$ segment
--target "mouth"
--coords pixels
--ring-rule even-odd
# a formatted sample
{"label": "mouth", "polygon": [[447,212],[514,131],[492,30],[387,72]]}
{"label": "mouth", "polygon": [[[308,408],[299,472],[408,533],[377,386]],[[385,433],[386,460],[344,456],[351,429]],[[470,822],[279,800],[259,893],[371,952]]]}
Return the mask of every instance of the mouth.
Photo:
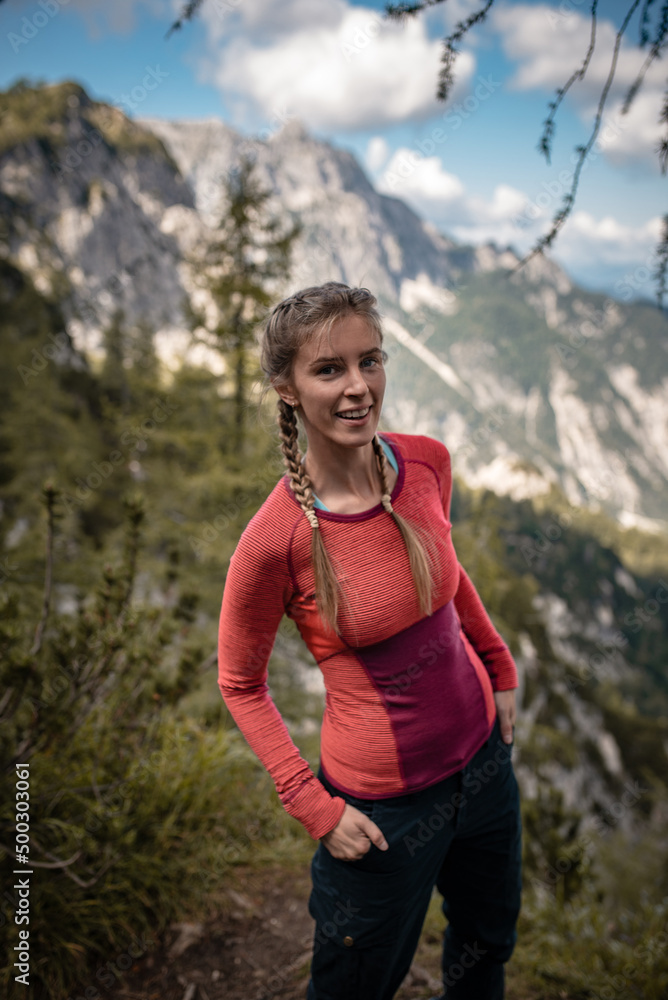
{"label": "mouth", "polygon": [[364,422],[370,413],[371,407],[367,405],[367,407],[344,411],[336,412],[336,416],[350,423],[360,424],[360,423]]}

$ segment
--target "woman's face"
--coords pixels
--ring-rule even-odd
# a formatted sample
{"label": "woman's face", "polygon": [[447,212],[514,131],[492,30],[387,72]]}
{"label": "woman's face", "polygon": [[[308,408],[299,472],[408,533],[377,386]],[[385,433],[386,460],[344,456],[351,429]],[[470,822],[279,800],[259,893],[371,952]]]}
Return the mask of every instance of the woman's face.
{"label": "woman's face", "polygon": [[379,334],[362,318],[352,315],[335,322],[329,336],[315,336],[302,345],[295,359],[289,385],[276,388],[281,398],[298,409],[311,449],[333,444],[356,447],[368,444],[376,433],[386,384],[381,344]]}

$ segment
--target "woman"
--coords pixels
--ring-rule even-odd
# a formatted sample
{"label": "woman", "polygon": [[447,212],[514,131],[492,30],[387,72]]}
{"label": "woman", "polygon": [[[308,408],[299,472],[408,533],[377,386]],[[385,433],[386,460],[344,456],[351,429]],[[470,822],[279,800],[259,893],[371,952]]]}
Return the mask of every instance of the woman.
{"label": "woman", "polygon": [[[427,437],[377,432],[385,387],[381,324],[372,293],[333,282],[296,293],[275,307],[265,329],[262,352],[263,371],[278,396],[278,419],[287,472],[248,525],[231,560],[222,603],[219,640],[219,677],[222,694],[242,733],[274,779],[282,804],[320,844],[313,858],[310,911],[316,922],[308,1000],[390,1000],[408,972],[434,885],[440,889],[447,922],[443,951],[444,997],[497,1000],[504,994],[504,965],[513,950],[520,892],[520,829],[518,795],[510,757],[515,711],[516,669],[510,653],[492,625],[469,578],[457,562],[450,535],[451,475],[447,448]],[[267,664],[283,613],[293,618],[323,673],[327,695],[321,734],[321,760],[317,777],[301,757],[267,691]],[[298,415],[309,444],[304,458],[298,449]]]}

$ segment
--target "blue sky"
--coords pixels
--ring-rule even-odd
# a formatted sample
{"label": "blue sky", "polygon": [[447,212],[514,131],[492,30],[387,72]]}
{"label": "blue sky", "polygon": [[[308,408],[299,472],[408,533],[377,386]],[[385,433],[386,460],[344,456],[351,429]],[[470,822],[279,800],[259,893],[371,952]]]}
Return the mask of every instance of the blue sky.
{"label": "blue sky", "polygon": [[[384,4],[373,0],[206,0],[200,17],[167,39],[166,30],[181,6],[180,0],[30,0],[7,0],[0,4],[0,88],[24,77],[51,82],[76,78],[93,97],[119,105],[132,116],[177,119],[221,118],[242,132],[269,135],[285,120],[300,119],[314,135],[354,151],[379,189],[402,198],[444,232],[461,242],[493,241],[524,251],[547,226],[570,181],[573,146],[586,140],[596,100],[607,71],[614,33],[626,7],[615,0],[600,4],[597,48],[585,80],[573,88],[559,114],[551,166],[536,151],[548,99],[580,62],[588,43],[588,0],[518,3],[497,0],[485,24],[474,29],[461,51],[452,98],[445,106],[434,99],[441,36],[454,22],[476,8],[470,0],[451,0],[401,27],[382,19]],[[667,199],[655,152],[663,85],[661,66],[655,66],[628,117],[617,114],[622,95],[644,59],[635,46],[636,26],[619,57],[619,86],[613,87],[602,146],[597,148],[582,178],[576,211],[555,244],[553,255],[579,283],[625,297],[654,294],[647,273]]]}

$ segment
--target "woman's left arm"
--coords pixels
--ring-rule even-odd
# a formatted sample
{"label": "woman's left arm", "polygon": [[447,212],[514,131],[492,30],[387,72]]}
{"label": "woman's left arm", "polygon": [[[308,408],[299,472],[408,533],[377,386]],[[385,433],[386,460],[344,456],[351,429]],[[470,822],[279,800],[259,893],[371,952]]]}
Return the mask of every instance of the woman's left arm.
{"label": "woman's left arm", "polygon": [[485,666],[491,680],[503,739],[507,743],[512,742],[512,735],[516,714],[516,704],[515,691],[518,685],[517,669],[509,649],[494,627],[473,584],[460,564],[459,584],[454,600],[455,606],[465,633]]}
{"label": "woman's left arm", "polygon": [[[512,742],[516,710],[515,690],[518,685],[517,669],[509,650],[494,627],[473,584],[463,568],[459,563],[459,583],[454,599],[455,606],[463,629],[490,676],[503,740],[507,743]],[[442,443],[428,439],[421,439],[428,442],[431,453],[429,457],[440,483],[440,496],[445,518],[449,523],[452,488],[451,462],[448,450]]]}

